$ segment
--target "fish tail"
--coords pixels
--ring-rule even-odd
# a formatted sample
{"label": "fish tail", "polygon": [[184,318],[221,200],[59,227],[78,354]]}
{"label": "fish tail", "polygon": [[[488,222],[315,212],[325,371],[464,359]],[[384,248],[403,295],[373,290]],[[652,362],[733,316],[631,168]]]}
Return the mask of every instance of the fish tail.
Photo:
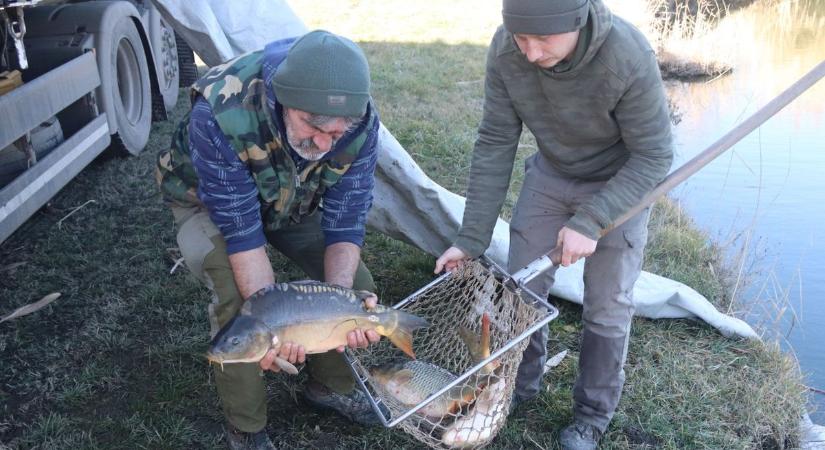
{"label": "fish tail", "polygon": [[460,337],[466,346],[473,361],[479,362],[483,359],[481,350],[480,345],[477,338],[470,329],[464,326],[460,326],[458,330],[459,337]]}
{"label": "fish tail", "polygon": [[390,312],[394,317],[395,325],[387,336],[390,341],[397,347],[412,358],[415,358],[412,345],[412,332],[417,329],[429,326],[429,323],[424,319],[415,315],[401,311],[395,310]]}
{"label": "fish tail", "polygon": [[474,362],[478,362],[489,357],[491,353],[490,346],[490,319],[488,313],[484,312],[482,316],[481,325],[481,331],[480,336],[476,335],[468,328],[464,326],[459,327],[458,332],[460,337],[468,349],[470,355]]}

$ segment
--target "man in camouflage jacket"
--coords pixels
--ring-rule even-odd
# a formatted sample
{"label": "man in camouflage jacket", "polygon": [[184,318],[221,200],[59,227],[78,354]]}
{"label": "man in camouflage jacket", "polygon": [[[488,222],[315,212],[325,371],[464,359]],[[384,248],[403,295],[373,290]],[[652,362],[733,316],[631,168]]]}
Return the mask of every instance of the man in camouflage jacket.
{"label": "man in camouflage jacket", "polygon": [[[165,203],[171,208],[178,229],[177,242],[188,267],[214,294],[208,309],[212,336],[238,312],[245,298],[275,283],[275,275],[265,248],[267,242],[303,269],[311,278],[361,290],[376,291],[372,277],[360,259],[367,213],[372,201],[379,120],[369,95],[369,70],[364,54],[352,41],[324,31],[313,31],[300,38],[273,42],[261,50],[243,55],[211,69],[192,86],[192,109],[175,131],[171,148],[159,155],[156,174]],[[230,448],[273,448],[266,433],[266,392],[260,368],[278,371],[273,350],[258,364],[232,364],[215,370],[215,381],[228,423],[227,440]],[[355,384],[343,359],[335,351],[308,358],[307,364],[312,380],[305,388],[306,398],[316,405],[332,408],[352,419],[367,424],[377,420]],[[363,347],[380,338],[372,331],[356,330],[347,337],[351,347]],[[304,363],[304,348],[284,344],[278,356],[293,363]]]}
{"label": "man in camouflage jacket", "polygon": [[[523,125],[534,134],[539,151],[526,160],[524,184],[512,214],[508,270],[514,272],[554,248],[561,249],[560,265],[567,266],[586,256],[584,275],[583,327],[578,376],[574,390],[574,423],[561,432],[561,446],[566,449],[594,449],[616,410],[624,380],[623,372],[633,311],[632,287],[640,274],[649,212],[644,211],[601,237],[616,219],[638,203],[667,173],[673,159],[669,115],[655,55],[643,35],[626,21],[612,15],[600,0],[503,0],[503,22],[492,39],[487,58],[484,111],[472,159],[463,224],[453,245],[437,260],[436,271],[455,268],[467,257],[478,257],[489,244],[494,225],[505,199]],[[514,405],[538,396],[545,358],[548,331],[546,326],[532,336],[519,369],[514,394]],[[545,298],[553,282],[552,270],[527,285]]]}

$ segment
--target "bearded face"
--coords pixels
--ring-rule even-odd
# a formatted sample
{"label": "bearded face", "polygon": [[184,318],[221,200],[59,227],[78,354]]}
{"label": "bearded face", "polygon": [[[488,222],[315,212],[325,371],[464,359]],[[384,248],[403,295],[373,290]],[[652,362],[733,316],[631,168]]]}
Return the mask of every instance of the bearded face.
{"label": "bearded face", "polygon": [[290,108],[284,108],[283,118],[286,130],[287,142],[300,157],[309,161],[318,161],[333,149],[338,141],[353,125],[357,118],[324,116],[312,114],[307,112]]}

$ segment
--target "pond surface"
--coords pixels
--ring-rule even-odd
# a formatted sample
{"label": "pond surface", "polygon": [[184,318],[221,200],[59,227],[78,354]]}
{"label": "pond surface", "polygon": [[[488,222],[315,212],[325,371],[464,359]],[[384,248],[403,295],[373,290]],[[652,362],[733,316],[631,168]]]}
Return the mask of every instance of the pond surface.
{"label": "pond surface", "polygon": [[[737,294],[743,301],[748,321],[759,330],[768,331],[768,338],[779,339],[783,347],[797,355],[809,386],[825,391],[825,225],[825,79],[819,82],[772,118],[671,193],[700,227],[721,244],[729,257],[745,254],[740,276],[748,283]],[[761,2],[727,16],[715,31],[719,33],[719,50],[735,68],[733,74],[708,82],[672,84],[668,88],[682,119],[676,127],[676,157],[674,168],[689,160],[743,121],[825,59],[825,0],[801,0],[795,1]],[[825,423],[825,395],[811,393],[812,418],[819,424]]]}

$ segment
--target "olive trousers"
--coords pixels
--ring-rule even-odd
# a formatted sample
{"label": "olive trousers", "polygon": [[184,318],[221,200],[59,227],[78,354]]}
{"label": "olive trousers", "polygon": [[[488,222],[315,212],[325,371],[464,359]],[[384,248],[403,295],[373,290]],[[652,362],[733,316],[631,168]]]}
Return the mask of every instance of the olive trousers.
{"label": "olive trousers", "polygon": [[[633,286],[640,275],[647,236],[648,208],[599,239],[594,253],[585,259],[584,274],[583,322],[578,375],[573,394],[575,419],[592,425],[604,432],[613,416],[619,401],[625,378],[623,367],[626,358],[634,305],[632,295]],[[513,273],[555,247],[559,231],[580,206],[600,190],[606,181],[586,181],[569,177],[555,170],[544,156],[536,154],[525,161],[525,179],[510,223],[510,244],[508,270]],[[517,400],[527,400],[539,394],[547,352],[548,326],[532,334],[518,371],[514,394]],[[545,299],[554,280],[555,268],[529,282],[528,287]]]}
{"label": "olive trousers", "polygon": [[[172,210],[178,230],[177,241],[182,255],[190,272],[212,292],[212,300],[208,307],[211,337],[240,310],[244,300],[241,296],[235,282],[223,237],[204,209],[172,207]],[[213,367],[215,381],[226,419],[239,430],[245,432],[257,432],[265,427],[267,420],[265,382],[262,371],[257,363],[239,363]],[[321,213],[317,212],[300,222],[267,234],[267,242],[302,269],[311,279],[324,280],[324,257],[325,249],[324,236],[320,226]],[[310,376],[336,392],[347,393],[354,389],[355,383],[348,366],[342,356],[334,350],[323,354],[313,355],[307,358],[307,366]],[[355,276],[353,289],[375,292],[376,288],[371,274],[361,260]]]}

